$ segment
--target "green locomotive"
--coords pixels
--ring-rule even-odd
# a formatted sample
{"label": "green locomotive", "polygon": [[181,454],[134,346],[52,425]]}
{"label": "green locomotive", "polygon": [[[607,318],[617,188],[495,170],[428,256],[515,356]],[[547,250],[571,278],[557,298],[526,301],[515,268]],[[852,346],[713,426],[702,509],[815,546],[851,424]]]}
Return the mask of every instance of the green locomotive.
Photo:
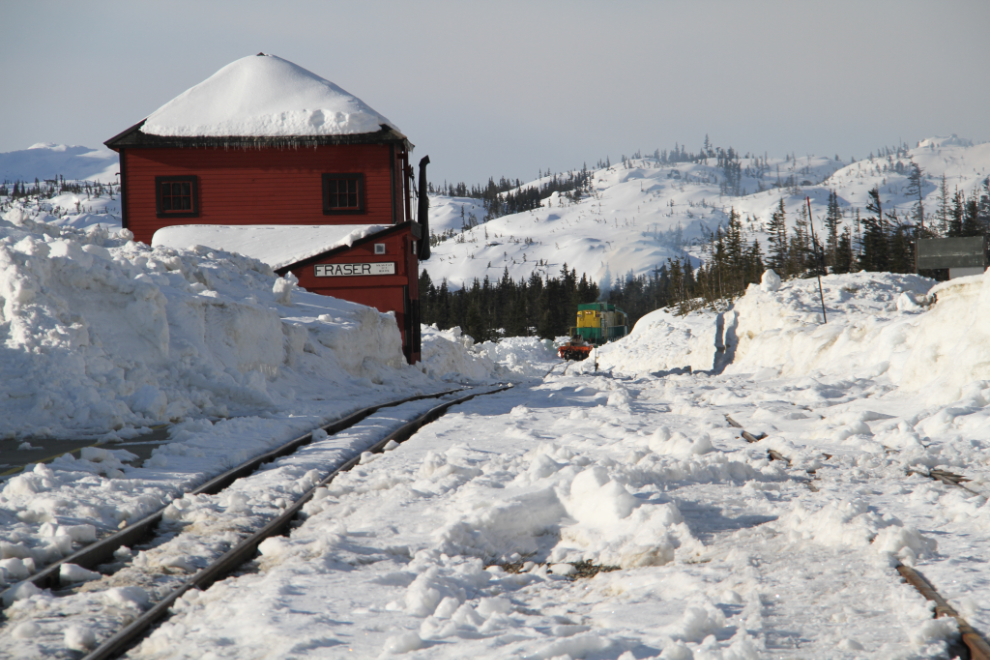
{"label": "green locomotive", "polygon": [[577,320],[576,326],[570,329],[571,342],[560,347],[559,354],[562,358],[579,360],[587,357],[592,347],[623,337],[628,333],[627,316],[622,310],[609,303],[597,302],[578,305]]}

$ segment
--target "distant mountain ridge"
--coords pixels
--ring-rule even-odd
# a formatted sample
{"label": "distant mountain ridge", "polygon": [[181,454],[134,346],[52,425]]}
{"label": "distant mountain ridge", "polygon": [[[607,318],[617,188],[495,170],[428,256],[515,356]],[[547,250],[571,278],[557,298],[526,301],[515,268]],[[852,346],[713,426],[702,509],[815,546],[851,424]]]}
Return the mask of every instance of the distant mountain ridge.
{"label": "distant mountain ridge", "polygon": [[70,146],[51,143],[38,143],[24,150],[0,153],[0,183],[20,181],[32,183],[36,179],[41,181],[52,180],[58,175],[68,180],[80,180],[99,181],[105,183],[115,182],[119,163],[117,153],[102,147],[95,149],[83,146]]}
{"label": "distant mountain ridge", "polygon": [[768,248],[767,224],[783,199],[787,222],[792,227],[809,198],[820,241],[830,192],[836,193],[845,224],[854,224],[857,211],[865,218],[869,190],[879,188],[885,214],[894,210],[903,221],[911,218],[919,198],[909,193],[909,176],[912,162],[922,169],[922,202],[928,224],[939,207],[943,175],[947,193],[986,194],[990,166],[990,143],[976,144],[954,135],[921,140],[916,147],[890,148],[880,155],[853,162],[818,156],[787,156],[783,159],[747,155],[730,162],[714,157],[691,162],[664,162],[654,157],[632,158],[591,171],[589,192],[577,201],[557,192],[542,200],[540,208],[484,221],[485,210],[480,199],[431,195],[431,231],[436,235],[432,258],[421,266],[437,284],[444,278],[454,290],[479,279],[499,280],[507,269],[512,280],[527,279],[533,274],[556,276],[564,265],[588,276],[605,290],[615,278],[652,273],[670,258],[703,256],[699,245],[717,226],[726,224],[732,208],[742,217],[747,241],[758,240],[765,254]]}
{"label": "distant mountain ridge", "polygon": [[[700,244],[713,229],[726,223],[731,208],[741,216],[748,241],[758,240],[765,254],[769,248],[766,226],[783,199],[788,223],[792,227],[809,197],[820,241],[830,192],[836,192],[844,223],[851,226],[858,210],[865,217],[868,191],[878,187],[886,212],[895,211],[902,220],[913,216],[919,197],[909,194],[909,174],[913,163],[922,169],[921,196],[927,223],[936,222],[944,175],[947,195],[959,190],[969,198],[990,189],[990,143],[977,144],[955,135],[923,139],[914,147],[899,146],[858,161],[841,161],[837,157],[788,155],[783,159],[751,154],[664,163],[657,155],[622,160],[590,171],[588,189],[575,201],[568,193],[554,193],[542,199],[540,208],[486,220],[486,209],[481,199],[430,195],[430,223],[434,238],[433,257],[422,265],[436,284],[445,278],[452,290],[486,277],[497,281],[507,269],[512,280],[558,275],[565,264],[606,289],[618,278],[652,273],[669,259],[691,256],[696,264],[703,256]],[[0,153],[0,182],[45,180],[63,176],[68,180],[117,182],[118,156],[110,150],[42,143],[20,151]],[[80,226],[119,223],[119,200],[91,200],[86,196],[79,211],[79,199],[49,200],[48,206],[31,211],[39,219]],[[539,187],[553,175],[522,183],[520,189]],[[96,213],[109,204],[112,216],[86,214],[87,208]]]}

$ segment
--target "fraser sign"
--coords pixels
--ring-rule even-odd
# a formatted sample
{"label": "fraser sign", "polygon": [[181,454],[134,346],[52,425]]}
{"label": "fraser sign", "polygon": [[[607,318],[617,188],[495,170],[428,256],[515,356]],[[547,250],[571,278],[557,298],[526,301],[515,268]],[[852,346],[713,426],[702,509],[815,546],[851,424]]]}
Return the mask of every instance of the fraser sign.
{"label": "fraser sign", "polygon": [[394,275],[396,272],[396,266],[395,262],[374,262],[370,263],[315,264],[315,277],[375,276],[378,275]]}

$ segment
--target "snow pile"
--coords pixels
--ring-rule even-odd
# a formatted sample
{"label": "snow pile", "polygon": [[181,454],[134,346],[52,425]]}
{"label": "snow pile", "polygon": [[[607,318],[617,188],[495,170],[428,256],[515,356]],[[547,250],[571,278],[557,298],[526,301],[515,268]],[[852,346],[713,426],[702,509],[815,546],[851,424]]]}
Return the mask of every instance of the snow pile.
{"label": "snow pile", "polygon": [[[675,502],[651,496],[657,489],[685,483],[730,483],[777,478],[774,470],[761,474],[748,465],[727,459],[723,453],[714,453],[707,434],[690,440],[681,433],[663,428],[651,436],[616,442],[615,449],[592,461],[559,444],[546,441],[520,457],[485,467],[485,474],[497,469],[516,476],[495,497],[483,498],[469,506],[452,508],[452,516],[436,536],[444,553],[506,558],[517,554],[558,566],[552,571],[565,570],[564,565],[588,560],[595,564],[627,568],[668,564],[678,552],[689,553],[702,547],[689,531]],[[455,467],[456,458],[433,453],[427,456],[418,476],[435,482],[465,468]],[[560,427],[580,428],[587,425],[588,414],[576,409]],[[515,407],[509,417],[522,421],[535,413],[524,406]],[[465,488],[464,497],[478,497],[478,493]],[[631,414],[628,408],[618,414]]]}
{"label": "snow pile", "polygon": [[84,431],[101,433],[124,426],[143,426],[195,416],[227,416],[274,407],[287,401],[283,386],[315,371],[331,383],[376,376],[382,368],[396,369],[403,365],[399,334],[392,317],[355,304],[296,291],[261,262],[230,253],[152,248],[129,240],[129,232],[110,233],[98,228],[85,232],[31,222],[12,209],[0,225],[0,296],[5,349],[0,367],[0,433],[8,435],[53,435]]}
{"label": "snow pile", "polygon": [[[823,277],[820,295],[817,279],[795,279],[778,284],[772,276],[764,280],[769,286],[752,285],[730,310],[722,314],[703,310],[680,317],[663,308],[642,317],[628,337],[599,348],[599,368],[634,374],[663,374],[680,369],[724,371],[728,374],[761,373],[766,378],[829,374],[872,379],[882,376],[905,391],[927,390],[926,401],[939,404],[960,399],[971,385],[990,380],[990,275],[971,276],[939,284],[921,276],[863,272]],[[984,385],[969,393],[982,402]],[[824,323],[820,298],[823,293],[828,323]]]}
{"label": "snow pile", "polygon": [[622,373],[646,374],[653,373],[660,375],[671,371],[708,370],[713,368],[717,340],[717,315],[707,311],[696,311],[684,316],[676,315],[672,309],[662,308],[641,317],[628,336],[617,341],[606,344],[597,349],[599,369],[606,370],[613,369]]}
{"label": "snow pile", "polygon": [[904,526],[896,517],[877,515],[862,499],[840,501],[832,500],[817,510],[811,510],[801,503],[796,503],[790,512],[781,517],[780,521],[792,543],[810,538],[824,545],[836,547],[870,547],[885,557],[911,565],[920,557],[931,557],[937,550],[936,540],[925,537],[913,528]]}
{"label": "snow pile", "polygon": [[115,232],[121,228],[120,213],[120,195],[95,195],[82,192],[63,191],[50,197],[42,196],[14,199],[10,199],[5,203],[0,203],[0,215],[15,225],[20,225],[26,222],[41,223],[87,230],[96,227]]}
{"label": "snow pile", "polygon": [[912,350],[901,371],[901,387],[913,390],[930,389],[929,401],[947,402],[966,397],[967,386],[975,383],[977,392],[973,392],[974,405],[984,407],[990,395],[990,316],[990,272],[983,275],[960,278],[937,285],[928,292],[931,300],[938,300],[929,311],[920,316],[912,344]]}
{"label": "snow pile", "polygon": [[440,331],[434,323],[432,326],[421,325],[422,346],[421,351],[421,370],[434,377],[453,380],[486,381],[497,377],[498,368],[495,362],[486,356],[475,353],[472,349],[474,342],[472,337],[462,333],[460,326]]}
{"label": "snow pile", "polygon": [[860,273],[849,275],[833,275],[822,279],[828,322],[823,324],[816,280],[790,280],[774,293],[752,286],[725,317],[725,341],[734,363],[726,371],[735,374],[769,367],[782,376],[822,373],[874,378],[884,375],[905,391],[927,390],[927,401],[943,403],[961,398],[964,388],[972,382],[990,380],[990,312],[990,278],[987,274],[953,280],[933,287],[934,281],[917,276],[880,273]]}
{"label": "snow pile", "polygon": [[474,353],[488,358],[512,374],[530,378],[543,378],[552,368],[560,363],[560,359],[552,342],[533,337],[506,337],[495,342],[487,341],[473,347]]}
{"label": "snow pile", "polygon": [[151,114],[140,129],[146,134],[175,137],[205,137],[248,136],[257,137],[346,135],[377,132],[382,125],[394,125],[359,99],[334,84],[299,66],[273,55],[260,54],[242,58],[224,67],[208,79],[184,92]]}
{"label": "snow pile", "polygon": [[422,325],[422,368],[424,372],[438,378],[481,382],[495,380],[524,381],[543,378],[560,361],[551,343],[532,337],[513,337],[476,344],[471,336],[464,334],[459,326],[441,332],[435,324],[429,326]]}
{"label": "snow pile", "polygon": [[351,246],[353,242],[389,228],[386,225],[324,225],[320,226],[288,225],[181,225],[163,228],[156,231],[152,240],[152,246],[190,249],[199,245],[240,254],[260,260],[276,270],[338,247]]}

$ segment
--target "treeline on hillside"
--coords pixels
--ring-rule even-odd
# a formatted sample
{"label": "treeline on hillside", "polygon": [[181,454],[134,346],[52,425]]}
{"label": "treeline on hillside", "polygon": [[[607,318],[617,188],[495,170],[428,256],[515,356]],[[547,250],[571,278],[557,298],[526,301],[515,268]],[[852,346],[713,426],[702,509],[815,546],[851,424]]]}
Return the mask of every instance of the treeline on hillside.
{"label": "treeline on hillside", "polygon": [[579,280],[575,270],[568,271],[565,263],[558,277],[541,278],[536,272],[528,279],[512,280],[506,268],[501,279],[493,283],[486,276],[481,283],[476,277],[471,285],[452,292],[444,279],[437,287],[424,269],[419,280],[421,319],[424,324],[436,324],[443,329],[459,326],[477,341],[495,340],[500,336],[537,336],[551,338],[566,334],[575,323],[578,303],[596,301],[600,295],[599,287],[582,275]]}
{"label": "treeline on hillside", "polygon": [[20,199],[32,197],[39,198],[51,198],[63,193],[87,194],[87,197],[99,197],[106,194],[112,199],[115,193],[119,191],[119,186],[111,184],[104,184],[97,182],[89,182],[67,181],[60,175],[54,178],[41,181],[36,177],[33,184],[18,180],[12,183],[7,180],[0,184],[0,197],[6,197],[10,199]]}
{"label": "treeline on hillside", "polygon": [[830,192],[822,235],[816,236],[820,242],[813,244],[806,207],[802,207],[793,229],[789,235],[783,201],[781,201],[767,228],[769,236],[768,264],[784,277],[802,276],[817,268],[824,272],[843,273],[863,270],[908,273],[915,272],[915,241],[919,239],[974,236],[985,235],[990,229],[990,177],[968,197],[960,189],[950,195],[943,178],[936,212],[932,216],[925,213],[921,191],[921,170],[912,162],[909,176],[908,193],[918,196],[910,215],[900,216],[896,209],[885,210],[878,187],[869,190],[865,216],[857,209],[855,216],[847,220],[835,192]]}
{"label": "treeline on hillside", "polygon": [[[458,326],[478,341],[494,340],[501,336],[537,336],[550,339],[567,334],[575,324],[578,304],[594,302],[601,298],[599,287],[583,274],[579,280],[575,269],[568,271],[565,263],[557,277],[541,277],[534,272],[528,279],[512,280],[506,268],[501,279],[494,283],[487,277],[482,281],[475,279],[472,284],[456,291],[450,291],[445,279],[437,287],[425,269],[420,276],[420,301],[422,323],[436,324],[443,329]],[[689,261],[671,260],[648,275],[617,280],[603,299],[622,309],[628,316],[630,330],[637,320],[647,313],[675,302],[697,287],[696,276]]]}
{"label": "treeline on hillside", "polygon": [[447,195],[473,198],[482,200],[486,213],[484,221],[541,207],[540,200],[548,197],[554,193],[564,194],[572,201],[577,201],[587,194],[590,188],[590,175],[585,165],[581,171],[569,172],[565,175],[540,172],[540,181],[546,177],[546,181],[524,187],[519,178],[514,181],[502,177],[497,184],[492,177],[484,187],[474,185],[469,190],[464,182],[452,185],[445,183],[435,189],[428,183],[429,192]]}
{"label": "treeline on hillside", "polygon": [[[915,248],[917,239],[980,236],[990,232],[990,177],[969,196],[959,189],[950,195],[943,177],[937,209],[931,216],[925,213],[921,191],[921,169],[911,162],[909,174],[909,193],[918,196],[909,216],[899,216],[896,210],[884,210],[879,188],[869,190],[865,216],[857,210],[855,216],[847,219],[835,191],[830,192],[823,224],[814,233],[806,205],[801,207],[790,230],[783,198],[767,223],[768,249],[765,255],[758,242],[745,243],[738,215],[733,208],[727,225],[710,233],[703,248],[704,264],[692,272],[688,258],[668,260],[667,269],[671,282],[669,304],[678,304],[682,310],[689,307],[688,301],[717,306],[719,301],[727,302],[742,294],[750,283],[759,282],[764,268],[771,268],[784,279],[830,273],[838,274],[861,271],[915,273]],[[926,273],[940,278],[944,273]]]}

